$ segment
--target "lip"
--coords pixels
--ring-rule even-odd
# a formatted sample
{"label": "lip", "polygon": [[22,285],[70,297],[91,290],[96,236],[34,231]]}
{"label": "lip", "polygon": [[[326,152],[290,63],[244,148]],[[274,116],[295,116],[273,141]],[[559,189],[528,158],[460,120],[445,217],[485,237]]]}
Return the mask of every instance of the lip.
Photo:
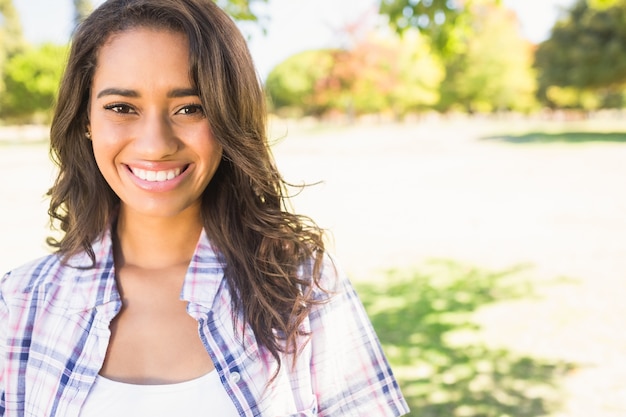
{"label": "lip", "polygon": [[[157,163],[148,162],[142,163],[124,164],[125,170],[132,182],[141,189],[152,192],[166,192],[175,189],[190,173],[192,165],[190,164]],[[149,172],[181,171],[178,175],[173,178],[162,181],[150,181],[146,179],[142,179],[133,172],[133,169]]]}

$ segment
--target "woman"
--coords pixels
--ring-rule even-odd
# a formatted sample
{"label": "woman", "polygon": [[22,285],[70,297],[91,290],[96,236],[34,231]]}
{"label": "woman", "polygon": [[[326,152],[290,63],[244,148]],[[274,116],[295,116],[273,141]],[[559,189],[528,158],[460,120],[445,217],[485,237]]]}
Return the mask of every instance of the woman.
{"label": "woman", "polygon": [[397,416],[408,410],[370,324],[350,284],[324,252],[321,230],[304,218],[285,211],[284,181],[274,166],[266,140],[264,98],[245,42],[231,19],[209,0],[108,0],[88,17],[75,34],[51,129],[51,151],[60,169],[51,193],[50,214],[64,232],[60,240],[49,240],[57,252],[6,274],[0,288],[0,416],[172,416]]}

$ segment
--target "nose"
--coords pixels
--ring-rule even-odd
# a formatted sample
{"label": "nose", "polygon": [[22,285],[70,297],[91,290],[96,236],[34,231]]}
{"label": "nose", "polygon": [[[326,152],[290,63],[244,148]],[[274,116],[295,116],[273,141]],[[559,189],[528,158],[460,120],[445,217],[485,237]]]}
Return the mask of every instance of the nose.
{"label": "nose", "polygon": [[176,153],[179,149],[180,143],[173,128],[172,123],[167,115],[160,112],[145,113],[139,126],[136,136],[135,146],[139,154],[146,160],[158,160],[163,159]]}

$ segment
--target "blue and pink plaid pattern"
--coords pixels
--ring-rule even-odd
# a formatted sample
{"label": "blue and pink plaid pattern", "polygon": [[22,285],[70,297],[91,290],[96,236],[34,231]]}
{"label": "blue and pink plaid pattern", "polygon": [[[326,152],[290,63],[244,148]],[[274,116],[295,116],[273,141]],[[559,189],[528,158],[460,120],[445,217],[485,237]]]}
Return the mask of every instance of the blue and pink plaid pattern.
{"label": "blue and pink plaid pattern", "polygon": [[[268,384],[276,369],[276,362],[268,352],[256,344],[252,330],[239,319],[233,327],[233,317],[239,317],[232,309],[230,294],[223,272],[224,266],[203,232],[189,267],[181,293],[181,299],[188,302],[188,313],[198,321],[200,337],[214,363],[224,387],[241,416],[397,416],[407,413],[408,409],[364,309],[346,276],[337,269],[330,258],[325,258],[322,287],[333,291],[328,302],[315,307],[302,329],[311,332],[311,338],[303,341],[300,355],[295,364],[288,355],[283,358],[280,374]],[[121,300],[116,286],[111,237],[108,232],[94,245],[97,261],[95,268],[83,268],[91,263],[85,254],[75,256],[64,266],[54,254],[21,267],[4,276],[0,288],[0,416],[9,417],[80,417],[80,410],[104,361],[110,335],[109,324],[121,308]],[[306,274],[312,265],[303,265],[301,273]],[[328,297],[320,291],[318,297]]]}

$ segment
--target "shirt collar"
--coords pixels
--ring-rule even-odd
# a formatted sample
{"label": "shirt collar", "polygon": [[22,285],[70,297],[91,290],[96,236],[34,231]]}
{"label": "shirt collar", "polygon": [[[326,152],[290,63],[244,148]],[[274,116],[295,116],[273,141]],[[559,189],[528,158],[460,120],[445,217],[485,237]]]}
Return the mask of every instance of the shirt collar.
{"label": "shirt collar", "polygon": [[198,304],[203,307],[202,310],[211,309],[223,283],[225,262],[222,257],[214,248],[207,235],[204,229],[201,234],[194,253],[189,265],[180,296],[181,300],[187,301],[191,304]]}
{"label": "shirt collar", "polygon": [[[94,267],[90,269],[91,260],[87,254],[83,252],[70,258],[68,264],[75,268],[74,285],[80,286],[84,285],[90,288],[73,288],[70,304],[73,309],[90,308],[111,303],[119,304],[121,299],[116,282],[111,231],[109,227],[102,236],[92,244],[96,261]],[[223,284],[225,262],[217,251],[213,247],[204,229],[201,234],[188,268],[180,295],[180,299],[190,303],[189,311],[192,313],[193,308],[199,308],[203,313],[212,308],[220,288]],[[198,305],[192,308],[191,304]]]}
{"label": "shirt collar", "polygon": [[[65,268],[72,269],[69,274],[63,273],[64,279],[58,284],[71,291],[71,297],[62,297],[71,309],[88,309],[104,305],[112,305],[115,311],[121,304],[121,298],[116,284],[111,233],[108,228],[92,245],[95,257],[95,265],[85,251],[81,252],[71,257],[67,260]],[[68,280],[71,276],[71,286]]]}

